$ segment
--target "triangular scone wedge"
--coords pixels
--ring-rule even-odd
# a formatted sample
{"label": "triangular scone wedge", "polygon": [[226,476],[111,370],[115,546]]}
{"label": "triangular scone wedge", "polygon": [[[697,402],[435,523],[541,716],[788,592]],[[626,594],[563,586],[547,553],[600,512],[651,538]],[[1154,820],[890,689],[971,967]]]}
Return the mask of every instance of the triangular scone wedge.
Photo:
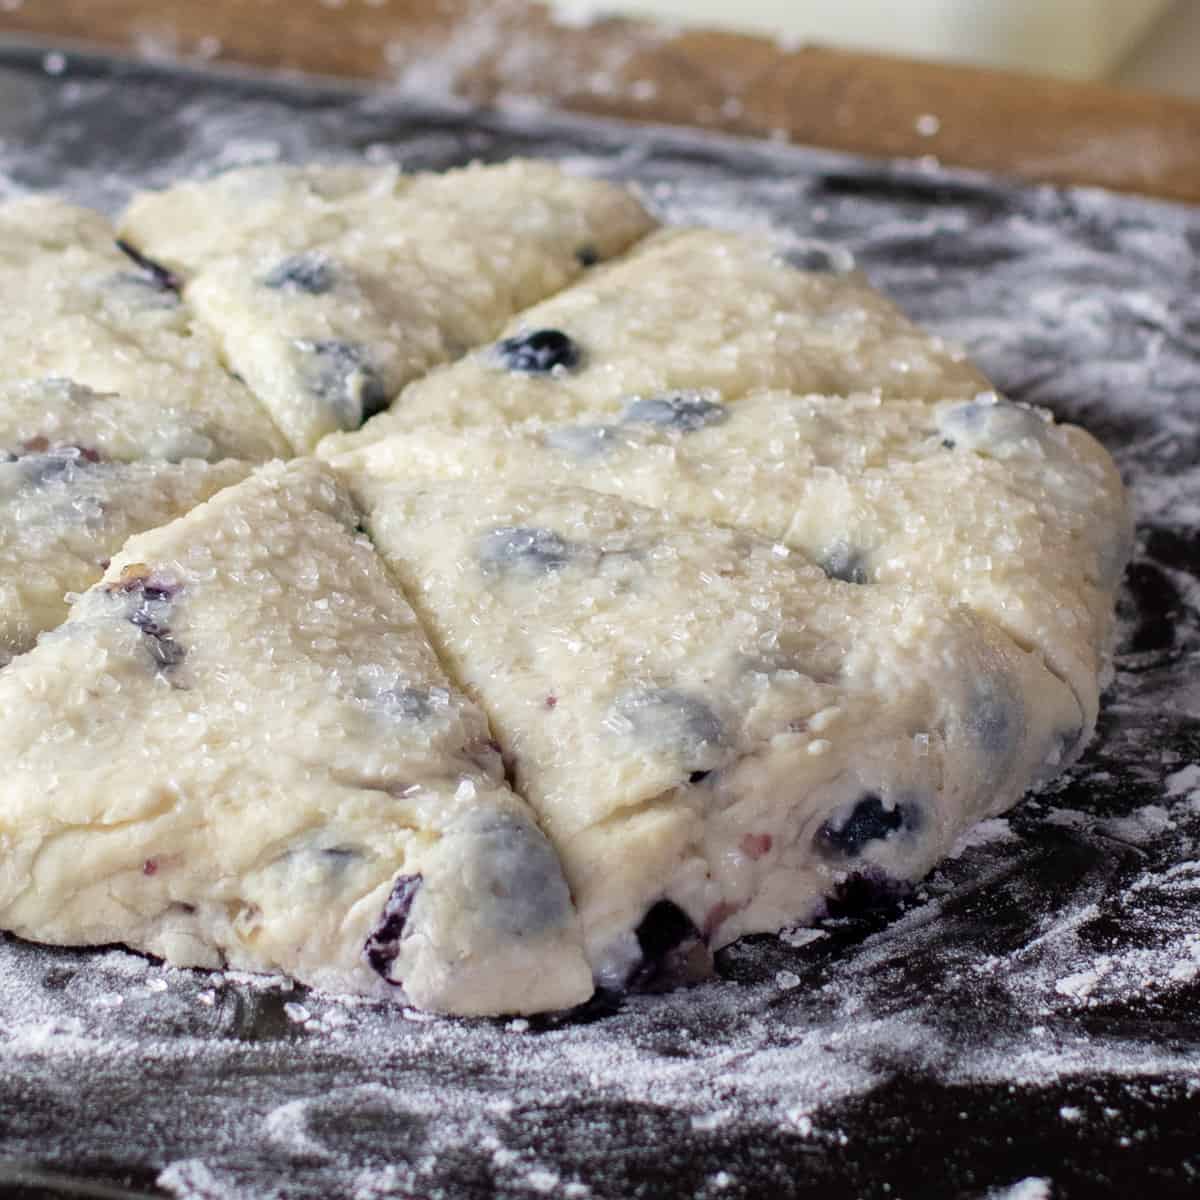
{"label": "triangular scone wedge", "polygon": [[172,520],[250,473],[251,465],[234,461],[211,464],[195,459],[177,463],[108,461],[88,447],[59,443],[47,448],[25,452],[0,462],[0,666],[32,647],[39,634],[59,624],[67,615],[71,593],[82,591],[101,577],[110,560],[130,536]]}
{"label": "triangular scone wedge", "polygon": [[517,161],[499,166],[474,166],[442,175],[403,176],[393,168],[257,168],[135,199],[122,224],[123,233],[145,252],[187,273],[186,298],[217,335],[229,362],[259,395],[298,451],[304,452],[330,431],[353,429],[386,406],[409,380],[493,337],[513,313],[565,287],[591,263],[619,254],[653,224],[630,192],[611,184],[572,177],[545,163]]}
{"label": "triangular scone wedge", "polygon": [[709,230],[665,230],[648,239],[619,261],[596,270],[571,288],[520,315],[503,331],[500,341],[410,385],[389,412],[374,418],[360,434],[330,437],[320,451],[326,458],[403,428],[519,421],[532,417],[560,421],[588,412],[619,414],[634,397],[648,398],[680,390],[700,390],[730,402],[756,390],[773,388],[844,395],[878,389],[888,399],[939,397],[967,399],[990,386],[960,351],[917,327],[860,276],[795,270],[768,241]]}
{"label": "triangular scone wedge", "polygon": [[1069,689],[992,626],[935,596],[897,587],[866,588],[831,580],[784,547],[747,533],[678,518],[583,489],[514,489],[474,483],[369,487],[369,526],[378,548],[394,566],[450,668],[488,712],[514,778],[558,849],[575,896],[593,969],[604,986],[644,986],[703,967],[706,948],[812,916],[850,874],[913,880],[929,869],[967,826],[1014,803],[1029,785],[1054,771],[1064,743],[1076,739],[1081,714]]}
{"label": "triangular scone wedge", "polygon": [[411,483],[424,479],[587,487],[675,513],[748,528],[800,550],[836,577],[859,584],[900,583],[940,593],[985,615],[1021,644],[1034,647],[1076,693],[1085,716],[1077,751],[1089,740],[1097,713],[1099,684],[1113,629],[1115,591],[1132,542],[1130,514],[1118,471],[1104,448],[1078,427],[1053,423],[1049,414],[987,395],[968,402],[883,402],[876,396],[832,397],[761,393],[729,406],[696,391],[634,400],[617,416],[586,415],[571,423],[526,422],[514,427],[478,426],[454,432],[432,429],[399,433],[333,460],[348,477]]}
{"label": "triangular scone wedge", "polygon": [[507,789],[484,715],[449,684],[407,604],[366,538],[356,533],[356,511],[330,474],[310,461],[269,467],[175,522],[131,540],[99,584],[75,602],[68,620],[0,675],[0,743],[6,767],[0,789],[4,852],[0,865],[0,926],[34,940],[65,944],[126,943],[177,963],[284,972],[318,987],[408,1001],[429,1009],[466,1014],[539,1011],[573,1005],[592,992],[572,904],[557,859],[523,803]]}
{"label": "triangular scone wedge", "polygon": [[[114,456],[133,457],[267,460],[285,452],[288,446],[255,398],[221,364],[215,344],[180,299],[178,282],[168,273],[133,260],[116,247],[114,231],[103,215],[49,198],[29,198],[0,207],[0,383],[53,377],[70,379],[103,394],[113,394],[110,423],[126,422],[126,442],[143,447],[144,453],[125,452]],[[30,425],[26,416],[16,417],[0,402],[0,446],[11,449],[8,438]],[[54,436],[48,427],[31,436]]]}

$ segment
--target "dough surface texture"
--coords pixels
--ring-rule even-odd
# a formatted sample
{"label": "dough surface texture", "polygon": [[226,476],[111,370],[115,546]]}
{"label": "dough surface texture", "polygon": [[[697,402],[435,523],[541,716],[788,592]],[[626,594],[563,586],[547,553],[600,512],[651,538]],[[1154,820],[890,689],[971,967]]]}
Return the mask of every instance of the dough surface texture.
{"label": "dough surface texture", "polygon": [[1013,804],[1032,779],[1051,776],[1080,741],[1080,709],[1069,689],[994,627],[940,597],[903,587],[864,587],[835,580],[783,546],[741,531],[692,522],[583,489],[507,489],[475,482],[378,489],[370,500],[372,537],[401,579],[452,670],[484,705],[513,774],[564,859],[598,980],[615,988],[668,969],[648,959],[643,921],[664,900],[686,915],[691,936],[710,947],[818,913],[822,899],[853,871],[905,882],[924,874],[967,826]]}
{"label": "dough surface texture", "polygon": [[[576,285],[519,316],[504,330],[502,340],[412,384],[391,408],[357,434],[330,437],[320,451],[326,457],[405,428],[438,425],[460,428],[476,423],[527,419],[567,420],[581,413],[620,413],[632,398],[692,390],[713,393],[728,402],[764,388],[846,395],[878,389],[889,398],[968,399],[990,385],[954,348],[919,329],[857,274],[803,272],[790,267],[771,245],[753,238],[707,230],[665,230],[645,240],[622,259],[591,272]],[[574,361],[540,371],[510,370],[504,345],[551,329],[567,337],[575,350]]]}
{"label": "dough surface texture", "polygon": [[616,256],[650,228],[651,220],[628,192],[610,184],[573,178],[545,164],[518,161],[493,167],[474,166],[440,175],[402,175],[389,168],[253,168],[135,200],[122,223],[122,233],[147,254],[185,275],[187,300],[218,340],[228,361],[262,400],[297,452],[304,453],[329,432],[354,429],[388,405],[408,381],[492,338],[513,314],[564,288],[592,262]]}
{"label": "dough surface texture", "polygon": [[0,920],[15,932],[62,944],[126,943],[180,964],[283,972],[319,987],[389,998],[402,983],[404,999],[434,1010],[470,1013],[566,1007],[591,991],[570,899],[556,859],[522,803],[508,790],[483,715],[446,680],[410,610],[365,538],[355,533],[354,507],[326,470],[303,462],[270,467],[170,524],[131,539],[98,584],[76,601],[66,622],[0,674],[0,740],[7,767],[0,791],[6,849],[0,880]]}
{"label": "dough surface texture", "polygon": [[[0,384],[49,378],[70,380],[103,395],[120,397],[112,418],[123,425],[128,438],[141,440],[143,453],[121,457],[191,457],[263,461],[286,453],[287,444],[252,393],[224,367],[216,343],[181,300],[178,280],[169,273],[135,261],[117,247],[114,230],[103,215],[53,199],[27,198],[0,207]],[[0,446],[8,439],[14,418],[0,405]]]}

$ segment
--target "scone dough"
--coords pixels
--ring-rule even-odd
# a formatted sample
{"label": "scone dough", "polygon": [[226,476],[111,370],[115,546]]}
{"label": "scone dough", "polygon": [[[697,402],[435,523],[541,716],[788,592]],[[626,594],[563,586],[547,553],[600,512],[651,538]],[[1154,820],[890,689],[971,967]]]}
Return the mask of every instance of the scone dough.
{"label": "scone dough", "polygon": [[[83,590],[99,579],[111,559],[131,535],[168,522],[249,473],[250,465],[233,461],[211,464],[194,458],[180,462],[124,461],[92,448],[98,444],[107,447],[105,438],[83,439],[58,428],[50,439],[43,436],[24,442],[14,451],[0,449],[0,666],[32,646],[40,632],[53,628],[66,618],[70,594]],[[94,397],[81,398],[79,389],[70,389],[84,411],[83,425],[89,424]],[[58,386],[30,391],[56,399],[64,389]],[[0,412],[8,394],[0,385]]]}
{"label": "scone dough", "polygon": [[859,275],[807,272],[791,269],[769,242],[707,230],[667,230],[648,238],[622,260],[588,274],[580,283],[519,316],[503,332],[500,341],[409,386],[390,411],[375,418],[360,433],[329,438],[320,450],[327,458],[406,428],[520,421],[531,417],[562,421],[583,413],[620,413],[630,399],[698,389],[730,402],[757,390],[773,388],[844,395],[877,389],[888,398],[969,398],[990,386],[959,350],[917,328]]}
{"label": "scone dough", "polygon": [[[972,823],[1002,811],[1076,760],[1093,732],[1113,627],[1113,597],[1131,543],[1128,503],[1111,459],[1086,433],[997,395],[957,348],[919,329],[858,275],[795,269],[772,243],[710,230],[660,230],[629,191],[518,160],[435,175],[364,166],[254,167],[136,197],[118,226],[58,201],[26,200],[0,210],[0,637],[0,927],[50,943],[125,942],[179,963],[286,972],[308,983],[465,1015],[549,1011],[582,1003],[595,989],[656,989],[707,975],[714,947],[813,917],[852,880],[890,889],[920,879]],[[317,455],[260,467],[275,454]]]}
{"label": "scone dough", "polygon": [[1089,740],[1098,707],[1098,684],[1112,632],[1114,592],[1131,544],[1131,523],[1120,479],[1107,453],[1084,430],[1054,423],[1048,413],[1004,401],[993,393],[935,404],[880,399],[877,395],[821,397],[762,392],[726,406],[710,392],[674,392],[630,398],[619,414],[584,414],[566,424],[532,420],[516,426],[478,425],[452,432],[432,427],[396,434],[333,460],[368,498],[374,481],[460,480],[577,486],[614,494],[666,511],[757,531],[802,552],[833,577],[861,585],[905,583],[965,603],[1038,652],[1075,693],[1085,714],[1081,737]]}
{"label": "scone dough", "polygon": [[127,943],[178,963],[284,972],[319,987],[409,1001],[434,1010],[473,1013],[559,1009],[585,999],[592,989],[571,901],[555,856],[523,804],[508,789],[483,716],[443,675],[411,611],[356,525],[357,513],[331,476],[312,462],[270,467],[172,523],[132,539],[63,625],[0,674],[0,750],[7,766],[0,784],[0,924],[27,937],[66,944]]}
{"label": "scone dough", "polygon": [[[260,462],[285,453],[287,445],[255,397],[222,364],[216,346],[180,299],[177,280],[129,257],[114,243],[115,231],[101,214],[48,198],[28,198],[0,207],[0,384],[54,378],[70,380],[103,395],[116,395],[113,421],[124,419],[131,438],[144,437],[156,451],[119,457],[197,457],[215,461],[228,457]],[[0,405],[0,446],[10,450],[14,419]]]}
{"label": "scone dough", "polygon": [[267,406],[297,452],[305,452],[331,431],[354,429],[388,405],[408,381],[490,339],[514,313],[561,289],[593,263],[619,253],[651,227],[650,218],[627,190],[566,175],[547,164],[517,161],[494,167],[475,166],[441,175],[405,176],[391,168],[253,168],[141,198],[130,205],[121,232],[149,256],[186,275],[186,299],[217,337],[228,360]]}
{"label": "scone dough", "polygon": [[1079,741],[1081,713],[1072,693],[1033,655],[963,608],[907,587],[863,587],[834,580],[781,545],[748,533],[685,520],[584,489],[510,489],[475,483],[370,487],[370,534],[402,581],[447,662],[488,713],[518,788],[532,803],[561,857],[580,912],[590,961],[601,985],[624,988],[658,978],[671,964],[651,960],[652,928],[670,911],[682,939],[658,955],[677,958],[683,940],[694,971],[697,949],[815,915],[825,895],[853,870],[908,881],[926,872],[967,825],[1014,804],[1031,780],[1054,774]]}

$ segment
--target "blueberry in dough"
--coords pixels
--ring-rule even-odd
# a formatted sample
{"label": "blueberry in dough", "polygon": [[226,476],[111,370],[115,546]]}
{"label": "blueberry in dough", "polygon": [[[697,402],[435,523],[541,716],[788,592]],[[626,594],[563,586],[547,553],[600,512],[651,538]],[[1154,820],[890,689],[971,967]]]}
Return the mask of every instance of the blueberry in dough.
{"label": "blueberry in dough", "polygon": [[174,639],[169,623],[171,607],[181,589],[179,585],[138,567],[128,567],[120,579],[105,586],[108,593],[127,597],[126,619],[142,633],[144,647],[157,668],[162,671],[168,671],[182,663],[187,654],[186,648]]}
{"label": "blueberry in dough", "polygon": [[820,567],[830,579],[858,585],[867,585],[870,581],[870,575],[864,556],[845,542],[841,541],[834,544],[829,548],[819,562]]}
{"label": "blueberry in dough", "polygon": [[138,308],[168,309],[178,307],[181,303],[179,292],[165,286],[160,278],[146,272],[122,271],[105,277],[102,283],[104,290],[123,296],[127,303],[134,303]]}
{"label": "blueberry in dough", "polygon": [[14,460],[21,462],[20,471],[25,483],[34,488],[39,488],[54,482],[72,483],[80,471],[100,463],[100,455],[89,449],[73,446],[64,446],[20,456]]}
{"label": "blueberry in dough", "polygon": [[919,811],[911,802],[899,802],[888,807],[877,793],[868,792],[863,795],[839,825],[834,818],[824,822],[816,834],[815,847],[826,858],[851,859],[860,855],[870,842],[885,840],[904,829],[913,831],[919,827]]}
{"label": "blueberry in dough", "polygon": [[537,527],[501,526],[488,531],[479,541],[478,555],[481,567],[486,574],[519,572],[532,575],[543,574],[559,570],[566,566],[574,555],[574,547],[556,531]]}
{"label": "blueberry in dough", "polygon": [[116,239],[116,247],[131,260],[159,290],[179,294],[182,290],[182,280],[173,272],[141,252],[129,242],[122,239]]}
{"label": "blueberry in dough", "polygon": [[691,782],[702,782],[702,777],[719,765],[725,738],[724,724],[710,705],[698,697],[670,688],[639,689],[621,696],[615,706],[616,715],[630,725],[633,735],[655,747],[676,753]]}
{"label": "blueberry in dough", "polygon": [[319,857],[331,873],[336,874],[341,873],[351,863],[362,858],[363,854],[359,849],[349,846],[336,845],[322,848],[317,851]]}
{"label": "blueberry in dough", "polygon": [[558,370],[570,371],[578,367],[582,359],[580,348],[567,334],[555,329],[540,329],[505,339],[498,343],[496,351],[501,362],[511,371],[530,374],[543,374]]}
{"label": "blueberry in dough", "polygon": [[713,971],[712,957],[700,931],[688,915],[670,900],[662,899],[653,904],[636,928],[635,934],[642,959],[627,979],[626,986],[631,991],[663,991],[709,977]]}
{"label": "blueberry in dough", "polygon": [[336,339],[318,340],[299,339],[294,344],[306,360],[305,377],[307,385],[315,396],[332,409],[341,428],[346,431],[356,428],[373,416],[388,407],[389,394],[381,375],[373,364],[370,351],[361,344]]}
{"label": "blueberry in dough", "polygon": [[1023,717],[1019,697],[1004,681],[995,678],[985,677],[976,681],[964,722],[968,731],[985,753],[996,758],[1004,758],[1013,752],[1023,732]]}
{"label": "blueberry in dough", "polygon": [[634,399],[626,408],[623,419],[628,423],[640,423],[683,432],[693,432],[710,425],[720,424],[729,418],[726,406],[696,391],[677,391],[655,397]]}
{"label": "blueberry in dough", "polygon": [[434,712],[434,699],[430,689],[407,686],[384,692],[381,698],[389,712],[404,718],[421,721],[428,719]]}
{"label": "blueberry in dough", "polygon": [[542,832],[531,822],[506,813],[496,813],[474,823],[467,834],[469,850],[464,876],[471,896],[484,906],[480,917],[494,928],[512,937],[533,937],[560,926],[569,919],[572,903],[557,855]]}
{"label": "blueberry in dough", "polygon": [[315,253],[306,253],[288,257],[276,264],[261,280],[263,286],[275,290],[299,292],[310,295],[323,295],[333,290],[337,281],[335,269],[325,256]]}
{"label": "blueberry in dough", "polygon": [[595,246],[588,244],[579,247],[575,253],[576,260],[583,268],[589,268],[597,264],[600,260],[600,256]]}
{"label": "blueberry in dough", "polygon": [[985,453],[1010,451],[1024,441],[1042,442],[1049,426],[1034,409],[989,395],[975,400],[952,406],[939,414],[938,426],[943,446],[949,449],[961,448]]}
{"label": "blueberry in dough", "polygon": [[363,955],[370,967],[388,982],[399,985],[402,981],[392,979],[389,973],[392,965],[399,954],[401,941],[413,904],[422,885],[422,875],[398,876],[378,921],[364,944]]}
{"label": "blueberry in dough", "polygon": [[616,432],[613,426],[601,424],[564,425],[545,431],[542,435],[542,442],[547,447],[570,455],[575,458],[584,459],[598,457],[606,453],[613,446]]}

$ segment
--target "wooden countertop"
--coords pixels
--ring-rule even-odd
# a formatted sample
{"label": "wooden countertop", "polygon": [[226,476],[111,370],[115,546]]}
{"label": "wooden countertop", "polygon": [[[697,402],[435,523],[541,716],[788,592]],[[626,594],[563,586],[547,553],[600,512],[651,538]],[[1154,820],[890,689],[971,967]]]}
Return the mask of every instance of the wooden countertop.
{"label": "wooden countertop", "polygon": [[767,40],[713,32],[674,33],[646,23],[611,20],[583,28],[555,23],[543,8],[523,0],[122,0],[0,0],[0,34],[54,41],[84,41],[123,51],[381,81],[403,79],[408,87],[453,90],[477,102],[526,95],[578,112],[697,126],[882,156],[935,156],[943,162],[1052,182],[1091,184],[1200,203],[1200,104],[1185,100],[1011,73],[840,52],[807,46],[788,51]]}

